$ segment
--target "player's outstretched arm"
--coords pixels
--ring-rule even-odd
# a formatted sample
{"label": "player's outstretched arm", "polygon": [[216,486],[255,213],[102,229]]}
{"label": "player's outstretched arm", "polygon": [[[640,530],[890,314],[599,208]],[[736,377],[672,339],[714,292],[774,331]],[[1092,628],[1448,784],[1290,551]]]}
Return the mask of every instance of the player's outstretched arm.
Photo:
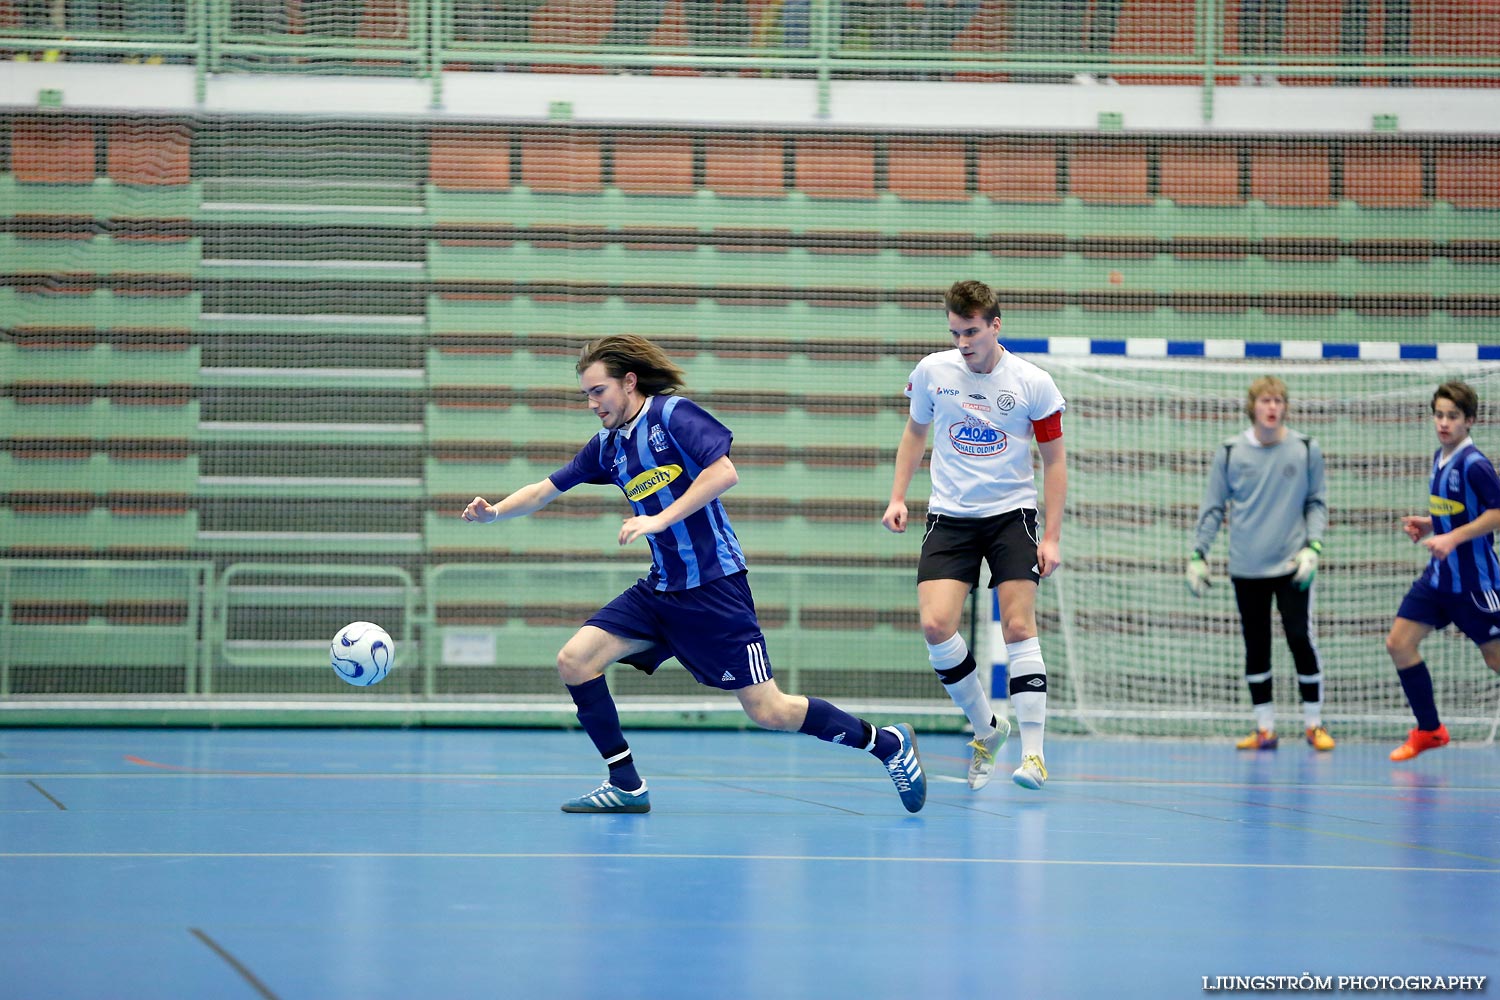
{"label": "player's outstretched arm", "polygon": [[488,523],[527,515],[541,509],[561,495],[561,491],[556,488],[549,478],[518,489],[496,504],[490,504],[482,497],[477,496],[466,507],[460,516],[466,522]]}

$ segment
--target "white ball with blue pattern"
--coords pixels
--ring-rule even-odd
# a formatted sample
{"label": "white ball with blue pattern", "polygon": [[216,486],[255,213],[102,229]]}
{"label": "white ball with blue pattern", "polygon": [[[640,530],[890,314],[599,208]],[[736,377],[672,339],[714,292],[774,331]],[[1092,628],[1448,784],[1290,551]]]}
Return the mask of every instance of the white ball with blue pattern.
{"label": "white ball with blue pattern", "polygon": [[389,634],[377,624],[363,621],[356,621],[345,626],[336,635],[330,645],[331,664],[341,679],[354,686],[371,686],[384,679],[395,664],[395,645]]}

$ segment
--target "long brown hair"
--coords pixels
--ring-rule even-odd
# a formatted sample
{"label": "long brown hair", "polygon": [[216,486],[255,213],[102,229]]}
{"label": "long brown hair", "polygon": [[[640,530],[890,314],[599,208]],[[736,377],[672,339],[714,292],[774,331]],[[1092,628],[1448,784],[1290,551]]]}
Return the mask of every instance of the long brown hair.
{"label": "long brown hair", "polygon": [[602,362],[608,375],[613,378],[623,378],[628,371],[636,373],[638,390],[645,396],[669,394],[683,387],[686,374],[660,348],[641,336],[630,334],[608,336],[591,341],[583,346],[575,371],[580,375],[593,363]]}

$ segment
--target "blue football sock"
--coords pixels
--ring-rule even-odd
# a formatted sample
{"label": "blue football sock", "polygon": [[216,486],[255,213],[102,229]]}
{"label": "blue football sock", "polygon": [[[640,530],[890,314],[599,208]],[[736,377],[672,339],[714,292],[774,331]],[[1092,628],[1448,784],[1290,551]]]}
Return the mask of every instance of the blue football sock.
{"label": "blue football sock", "polygon": [[631,753],[622,731],[616,706],[609,691],[605,677],[602,675],[581,685],[565,685],[576,706],[578,719],[609,767],[609,782],[623,791],[636,791],[643,783],[635,767]]}
{"label": "blue football sock", "polygon": [[[880,731],[867,722],[852,715],[823,699],[809,697],[807,715],[799,731],[827,742],[874,751],[874,747],[879,744]],[[897,742],[891,734],[885,733],[890,744],[886,755],[894,751]]]}
{"label": "blue football sock", "polygon": [[1437,729],[1440,723],[1435,701],[1431,676],[1424,660],[1411,667],[1400,669],[1397,672],[1407,699],[1417,721],[1417,728],[1430,731]]}
{"label": "blue football sock", "polygon": [[894,755],[900,747],[900,739],[891,731],[881,727],[875,731],[874,745],[870,748],[870,752],[879,760],[884,761]]}

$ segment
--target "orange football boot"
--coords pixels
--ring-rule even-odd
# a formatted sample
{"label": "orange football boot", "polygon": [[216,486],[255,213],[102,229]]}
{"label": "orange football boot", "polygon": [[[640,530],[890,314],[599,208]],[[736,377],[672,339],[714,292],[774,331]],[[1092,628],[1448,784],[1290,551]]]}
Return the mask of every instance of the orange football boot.
{"label": "orange football boot", "polygon": [[1405,742],[1393,750],[1389,756],[1392,761],[1402,761],[1411,759],[1425,751],[1442,747],[1451,741],[1445,725],[1440,725],[1434,730],[1411,729]]}

